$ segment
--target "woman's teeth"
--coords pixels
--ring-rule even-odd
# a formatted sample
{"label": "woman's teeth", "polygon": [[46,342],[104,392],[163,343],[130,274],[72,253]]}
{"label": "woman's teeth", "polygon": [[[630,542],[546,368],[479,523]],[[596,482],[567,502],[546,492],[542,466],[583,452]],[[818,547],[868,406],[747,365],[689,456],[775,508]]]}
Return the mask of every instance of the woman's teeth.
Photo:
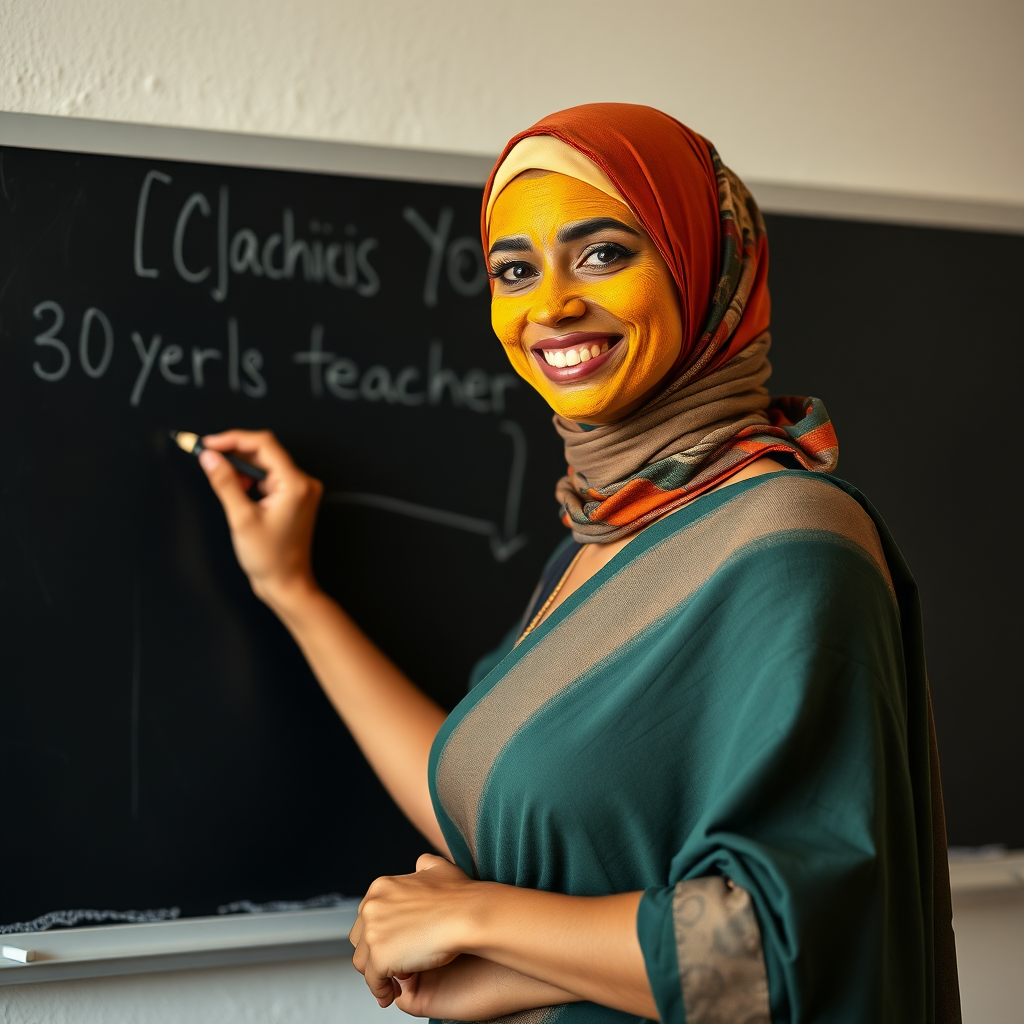
{"label": "woman's teeth", "polygon": [[595,343],[572,349],[542,350],[548,364],[558,367],[574,366],[598,356],[609,350],[609,343],[605,341],[599,344]]}

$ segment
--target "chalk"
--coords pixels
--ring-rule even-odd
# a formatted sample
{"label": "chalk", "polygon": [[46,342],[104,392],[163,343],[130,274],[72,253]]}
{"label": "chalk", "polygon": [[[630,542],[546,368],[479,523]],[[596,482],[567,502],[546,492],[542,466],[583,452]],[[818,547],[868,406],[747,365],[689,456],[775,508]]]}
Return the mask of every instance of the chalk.
{"label": "chalk", "polygon": [[[170,430],[169,435],[182,450],[197,457],[202,453],[204,447],[199,436],[191,432]],[[233,455],[224,453],[220,453],[225,458],[240,472],[254,480],[261,481],[265,479],[267,474],[263,469],[256,467]]]}
{"label": "chalk", "polygon": [[35,951],[12,946],[4,945],[2,948],[2,958],[22,963],[28,963],[35,960]]}

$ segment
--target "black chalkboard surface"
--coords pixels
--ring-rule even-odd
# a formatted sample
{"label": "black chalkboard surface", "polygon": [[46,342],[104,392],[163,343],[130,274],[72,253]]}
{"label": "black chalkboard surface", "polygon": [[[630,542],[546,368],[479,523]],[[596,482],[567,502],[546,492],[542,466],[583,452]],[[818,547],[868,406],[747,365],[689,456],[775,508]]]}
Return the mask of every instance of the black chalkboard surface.
{"label": "black chalkboard surface", "polygon": [[1012,454],[1024,406],[1024,324],[1018,311],[1024,280],[1024,235],[1004,234],[768,215],[772,265],[774,392],[818,394],[826,403],[840,439],[839,474],[858,485],[881,512],[920,584],[950,846],[1024,848],[1024,685],[1019,640],[1024,614],[1024,480]]}
{"label": "black chalkboard surface", "polygon": [[[0,875],[0,926],[31,922],[68,908],[203,915],[252,905],[359,895],[376,874],[405,871],[424,846],[371,774],[282,627],[254,598],[235,563],[223,517],[196,463],[171,445],[166,431],[268,426],[327,488],[314,550],[319,579],[413,679],[448,706],[460,699],[470,665],[519,617],[545,556],[562,535],[551,494],[563,460],[545,405],[513,376],[491,331],[477,235],[479,188],[10,148],[0,149],[0,734],[6,779],[0,822],[4,850],[31,861],[31,870]],[[775,392],[817,393],[828,404],[841,439],[841,474],[866,490],[888,520],[922,583],[952,843],[1024,845],[1018,725],[1023,719],[1014,636],[1021,620],[1021,480],[1008,457],[1020,401],[1023,341],[1011,300],[1024,276],[1024,240],[1015,236],[771,216]]]}
{"label": "black chalkboard surface", "polygon": [[357,897],[377,874],[406,871],[426,845],[402,818],[367,767],[282,626],[253,596],[234,561],[226,526],[197,464],[168,441],[167,429],[273,428],[300,464],[326,483],[315,553],[318,577],[404,670],[449,707],[460,699],[473,661],[494,646],[521,613],[544,559],[563,533],[552,497],[562,458],[546,406],[515,377],[491,331],[478,232],[479,189],[4,148],[0,213],[0,404],[3,425],[0,626],[3,759],[24,781],[3,794],[3,847],[32,849],[33,870],[0,877],[0,924],[24,922],[63,908],[178,909],[199,916],[239,902],[304,901],[335,893]]}

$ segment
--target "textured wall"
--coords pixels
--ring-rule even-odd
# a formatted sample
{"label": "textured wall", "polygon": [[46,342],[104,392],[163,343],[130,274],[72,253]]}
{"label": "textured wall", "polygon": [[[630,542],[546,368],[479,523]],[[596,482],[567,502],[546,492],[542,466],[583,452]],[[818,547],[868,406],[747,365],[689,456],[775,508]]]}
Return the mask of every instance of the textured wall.
{"label": "textured wall", "polygon": [[620,99],[662,106],[713,139],[729,164],[753,178],[1024,204],[1024,5],[1018,0],[829,0],[732,0],[728,3],[644,0],[527,0],[503,4],[464,0],[91,0],[0,0],[0,109],[488,153],[494,153],[511,134],[550,110],[592,99]]}

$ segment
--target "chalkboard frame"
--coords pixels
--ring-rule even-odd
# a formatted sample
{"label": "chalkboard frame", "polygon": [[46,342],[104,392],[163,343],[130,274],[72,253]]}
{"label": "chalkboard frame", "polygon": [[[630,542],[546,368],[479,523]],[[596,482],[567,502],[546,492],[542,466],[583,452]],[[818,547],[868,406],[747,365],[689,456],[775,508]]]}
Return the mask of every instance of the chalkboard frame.
{"label": "chalkboard frame", "polygon": [[[10,944],[33,950],[36,958],[26,965],[0,957],[0,985],[344,954],[355,910],[353,906],[141,924],[124,924],[3,936]],[[482,186],[494,161],[491,156],[419,150],[0,112],[0,144],[28,148],[259,168],[354,175],[362,177]],[[765,212],[1024,234],[1024,207],[794,186],[754,180],[748,183]],[[1021,879],[1019,854],[993,860],[989,870],[1000,877],[992,884],[1019,885]],[[954,862],[954,886],[970,888],[970,880]]]}
{"label": "chalkboard frame", "polygon": [[[331,173],[400,180],[483,186],[496,156],[315,140],[8,112],[0,112],[0,145],[74,152],[284,170]],[[743,176],[763,211],[770,213],[1024,234],[1024,205],[795,185]]]}

